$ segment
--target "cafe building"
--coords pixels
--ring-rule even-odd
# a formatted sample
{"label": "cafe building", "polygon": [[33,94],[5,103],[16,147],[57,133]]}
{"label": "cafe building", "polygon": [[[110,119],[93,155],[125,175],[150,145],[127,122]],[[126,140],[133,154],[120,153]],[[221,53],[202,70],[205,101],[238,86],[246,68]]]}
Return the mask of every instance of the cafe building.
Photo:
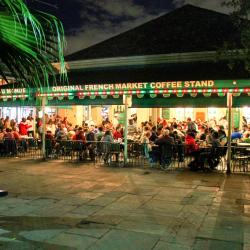
{"label": "cafe building", "polygon": [[34,88],[25,89],[21,88],[12,89],[7,86],[1,86],[1,102],[0,115],[8,113],[19,118],[28,113],[33,114],[41,109],[43,99],[46,113],[51,114],[57,113],[62,116],[66,116],[75,124],[80,124],[84,120],[93,120],[97,124],[107,117],[111,120],[117,113],[122,124],[125,120],[125,100],[128,108],[126,116],[129,117],[136,113],[138,123],[148,120],[157,121],[158,118],[185,120],[188,116],[195,120],[199,119],[203,121],[213,118],[219,119],[228,114],[228,96],[232,96],[233,114],[233,126],[239,126],[243,115],[250,121],[249,97],[250,93],[250,77],[240,57],[231,51],[224,51],[225,44],[235,44],[241,49],[240,32],[233,24],[230,16],[190,5],[184,6],[128,31],[95,45],[67,56],[66,60],[68,65],[68,84],[60,83],[56,86],[45,87],[40,89]]}

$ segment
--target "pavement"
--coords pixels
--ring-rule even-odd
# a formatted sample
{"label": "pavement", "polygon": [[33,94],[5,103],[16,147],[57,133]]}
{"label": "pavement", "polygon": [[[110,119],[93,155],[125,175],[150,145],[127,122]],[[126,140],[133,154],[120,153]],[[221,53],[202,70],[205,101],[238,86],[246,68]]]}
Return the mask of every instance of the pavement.
{"label": "pavement", "polygon": [[0,249],[29,249],[64,249],[68,250],[77,249],[126,250],[130,249],[141,250],[166,250],[171,249],[178,250],[197,249],[226,250],[250,249],[250,178],[248,174],[233,174],[229,176],[222,173],[215,173],[191,172],[186,169],[177,169],[166,172],[154,169],[136,168],[119,168],[99,166],[92,164],[75,164],[56,162],[29,161],[22,159],[0,159],[0,189],[6,189],[10,194],[6,197],[0,197]]}

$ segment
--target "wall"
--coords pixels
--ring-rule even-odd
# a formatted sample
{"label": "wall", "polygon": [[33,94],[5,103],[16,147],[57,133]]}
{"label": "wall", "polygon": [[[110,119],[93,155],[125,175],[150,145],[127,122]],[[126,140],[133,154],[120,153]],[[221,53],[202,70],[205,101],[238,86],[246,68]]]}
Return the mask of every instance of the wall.
{"label": "wall", "polygon": [[69,122],[73,124],[74,126],[77,125],[82,125],[83,117],[83,106],[79,105],[75,105],[77,106],[73,106],[69,107],[69,109],[62,108],[58,108],[58,115],[62,117],[62,118],[67,117]]}

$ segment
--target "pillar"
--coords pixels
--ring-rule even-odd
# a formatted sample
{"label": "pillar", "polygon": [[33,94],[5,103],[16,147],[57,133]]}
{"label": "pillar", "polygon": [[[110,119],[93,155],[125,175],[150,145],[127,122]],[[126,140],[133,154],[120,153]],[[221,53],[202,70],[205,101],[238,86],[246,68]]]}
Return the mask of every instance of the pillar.
{"label": "pillar", "polygon": [[232,93],[227,93],[227,100],[228,116],[228,146],[227,163],[227,174],[230,174],[231,172],[231,140],[232,124],[232,103],[233,99],[232,97]]}

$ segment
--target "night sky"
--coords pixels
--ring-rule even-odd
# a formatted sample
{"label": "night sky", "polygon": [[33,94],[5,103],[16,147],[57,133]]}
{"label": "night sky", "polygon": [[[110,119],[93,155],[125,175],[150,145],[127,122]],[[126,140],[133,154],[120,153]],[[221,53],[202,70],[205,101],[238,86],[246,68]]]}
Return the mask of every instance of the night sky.
{"label": "night sky", "polygon": [[26,0],[30,7],[51,13],[60,18],[63,23],[66,35],[67,43],[66,55],[87,47],[107,39],[108,38],[123,32],[139,25],[166,13],[185,4],[190,4],[226,13],[230,11],[226,8],[221,6],[222,0]]}

